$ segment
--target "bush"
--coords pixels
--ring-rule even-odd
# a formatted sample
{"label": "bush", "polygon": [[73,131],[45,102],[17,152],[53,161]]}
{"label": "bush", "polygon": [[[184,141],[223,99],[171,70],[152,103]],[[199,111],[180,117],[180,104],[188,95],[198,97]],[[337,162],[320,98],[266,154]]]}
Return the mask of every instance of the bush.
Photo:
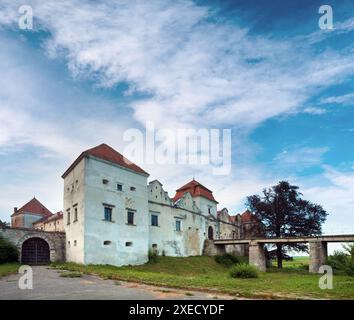
{"label": "bush", "polygon": [[18,260],[18,251],[15,245],[14,245],[6,239],[5,239],[0,236],[0,263],[13,262],[17,262]]}
{"label": "bush", "polygon": [[234,265],[230,271],[230,273],[231,277],[236,278],[257,278],[258,276],[258,272],[256,268],[255,267],[248,264],[242,263]]}
{"label": "bush", "polygon": [[335,251],[333,255],[329,257],[328,258],[327,263],[336,271],[340,273],[344,273],[350,276],[354,276],[354,244],[351,245],[343,246],[345,252],[337,251]]}
{"label": "bush", "polygon": [[148,252],[148,256],[149,262],[154,263],[158,261],[158,255],[156,251],[150,250]]}
{"label": "bush", "polygon": [[227,253],[220,255],[216,255],[215,257],[215,261],[220,264],[225,265],[223,266],[229,267],[235,264],[237,264],[241,262],[239,258],[239,257],[236,256],[228,253]]}

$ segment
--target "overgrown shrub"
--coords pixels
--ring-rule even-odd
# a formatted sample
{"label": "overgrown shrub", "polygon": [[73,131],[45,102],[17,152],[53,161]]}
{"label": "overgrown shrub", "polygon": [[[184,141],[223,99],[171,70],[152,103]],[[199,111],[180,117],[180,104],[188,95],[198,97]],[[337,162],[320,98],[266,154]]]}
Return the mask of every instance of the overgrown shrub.
{"label": "overgrown shrub", "polygon": [[148,258],[150,263],[154,263],[158,261],[158,256],[157,251],[153,250],[149,250],[148,253]]}
{"label": "overgrown shrub", "polygon": [[15,245],[14,245],[6,239],[0,236],[0,263],[13,262],[19,261],[18,260],[18,251]]}
{"label": "overgrown shrub", "polygon": [[227,253],[220,255],[216,255],[215,257],[215,261],[220,264],[225,265],[223,266],[229,267],[235,264],[237,264],[241,262],[239,257],[236,256],[228,253]]}
{"label": "overgrown shrub", "polygon": [[340,251],[335,251],[332,256],[329,256],[327,262],[333,268],[335,272],[344,273],[350,276],[354,276],[354,244],[350,245],[343,246],[344,250],[344,252]]}
{"label": "overgrown shrub", "polygon": [[231,268],[230,273],[231,277],[236,278],[256,278],[258,277],[258,273],[257,269],[253,266],[248,264],[242,263],[238,264],[237,264]]}

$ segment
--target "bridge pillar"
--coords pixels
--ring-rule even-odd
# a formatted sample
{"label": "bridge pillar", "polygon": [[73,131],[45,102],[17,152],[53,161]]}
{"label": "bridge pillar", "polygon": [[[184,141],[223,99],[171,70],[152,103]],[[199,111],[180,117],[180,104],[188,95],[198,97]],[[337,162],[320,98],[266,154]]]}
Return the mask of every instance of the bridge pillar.
{"label": "bridge pillar", "polygon": [[255,241],[251,241],[249,245],[249,262],[250,264],[255,266],[259,271],[265,272],[266,270],[266,260],[264,248],[264,245],[259,243]]}
{"label": "bridge pillar", "polygon": [[327,248],[327,242],[321,241],[310,241],[309,243],[310,255],[310,259],[309,272],[312,273],[318,273],[319,269],[321,266],[326,264],[326,260],[328,255]]}
{"label": "bridge pillar", "polygon": [[204,245],[203,251],[203,255],[212,256],[225,254],[226,252],[226,250],[225,245],[215,245],[213,240],[205,240]]}

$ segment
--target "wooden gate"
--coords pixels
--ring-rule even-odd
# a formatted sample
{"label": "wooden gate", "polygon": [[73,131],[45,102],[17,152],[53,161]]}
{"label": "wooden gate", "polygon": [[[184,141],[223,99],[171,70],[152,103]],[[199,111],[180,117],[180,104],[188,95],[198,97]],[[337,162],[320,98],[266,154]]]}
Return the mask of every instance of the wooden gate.
{"label": "wooden gate", "polygon": [[48,264],[50,261],[50,249],[48,243],[44,240],[40,238],[30,238],[23,243],[21,253],[21,263],[25,264],[34,265],[39,265]]}

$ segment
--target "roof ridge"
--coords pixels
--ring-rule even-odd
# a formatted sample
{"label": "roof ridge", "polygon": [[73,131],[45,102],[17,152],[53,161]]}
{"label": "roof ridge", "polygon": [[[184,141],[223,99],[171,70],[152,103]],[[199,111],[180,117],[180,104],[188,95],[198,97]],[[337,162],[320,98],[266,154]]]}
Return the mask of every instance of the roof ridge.
{"label": "roof ridge", "polygon": [[109,162],[120,166],[127,169],[143,175],[150,175],[146,171],[128,159],[122,154],[116,150],[112,147],[105,143],[101,143],[100,145],[93,147],[82,152],[80,155],[70,166],[64,173],[61,178],[65,178],[80,161],[85,157],[92,156]]}

